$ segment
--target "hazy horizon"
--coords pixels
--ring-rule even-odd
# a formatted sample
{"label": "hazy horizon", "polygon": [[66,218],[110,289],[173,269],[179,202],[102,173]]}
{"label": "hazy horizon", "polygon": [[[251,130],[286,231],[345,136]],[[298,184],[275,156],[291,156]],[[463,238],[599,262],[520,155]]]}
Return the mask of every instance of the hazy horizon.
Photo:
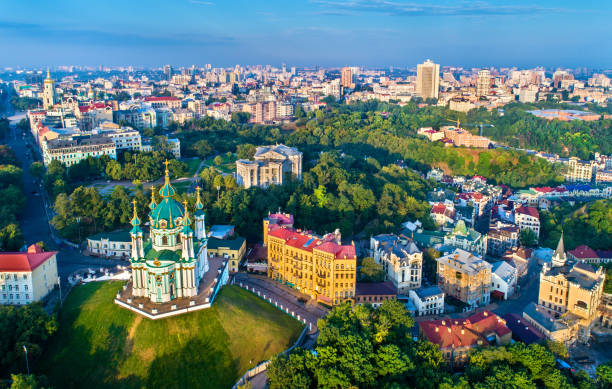
{"label": "hazy horizon", "polygon": [[67,0],[63,2],[4,0],[0,20],[0,49],[3,53],[0,67],[79,65],[84,66],[115,66],[158,67],[168,63],[178,66],[213,64],[217,66],[232,66],[236,64],[272,64],[305,67],[318,65],[326,67],[357,66],[385,68],[391,66],[409,68],[429,58],[444,66],[473,67],[569,67],[612,68],[612,44],[608,38],[612,4],[592,1],[543,1],[533,2],[522,0],[457,1],[319,0],[284,2],[276,0],[267,2],[180,0],[171,2],[135,0],[127,2],[109,1],[102,7],[92,7],[86,2]]}

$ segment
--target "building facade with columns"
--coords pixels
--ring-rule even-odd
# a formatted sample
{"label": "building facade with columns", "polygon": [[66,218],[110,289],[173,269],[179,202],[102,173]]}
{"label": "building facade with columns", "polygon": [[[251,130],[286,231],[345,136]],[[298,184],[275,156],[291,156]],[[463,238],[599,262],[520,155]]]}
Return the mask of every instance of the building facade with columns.
{"label": "building facade with columns", "polygon": [[130,234],[132,243],[131,263],[132,279],[132,293],[134,297],[144,297],[155,303],[164,303],[179,298],[185,298],[197,295],[200,282],[209,268],[207,252],[207,239],[204,231],[205,227],[203,207],[198,189],[194,219],[194,229],[192,229],[192,223],[186,201],[182,205],[174,199],[175,190],[170,183],[169,174],[166,163],[165,182],[159,192],[162,200],[157,204],[152,188],[149,217],[150,231],[146,241],[138,217],[135,202]]}

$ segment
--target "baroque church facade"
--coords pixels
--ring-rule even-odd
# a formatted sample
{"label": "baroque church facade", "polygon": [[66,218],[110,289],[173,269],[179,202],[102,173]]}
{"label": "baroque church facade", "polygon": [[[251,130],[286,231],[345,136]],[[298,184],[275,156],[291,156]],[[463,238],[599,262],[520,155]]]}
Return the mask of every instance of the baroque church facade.
{"label": "baroque church facade", "polygon": [[165,182],[159,191],[162,200],[157,204],[152,187],[149,217],[150,230],[146,240],[144,235],[134,201],[134,214],[131,222],[132,228],[130,232],[132,244],[132,250],[130,259],[132,276],[132,297],[144,297],[155,303],[165,303],[175,299],[197,296],[200,282],[209,268],[207,252],[207,240],[205,232],[205,217],[198,187],[193,227],[186,201],[182,204],[174,199],[176,192],[170,182],[169,173],[166,161]]}

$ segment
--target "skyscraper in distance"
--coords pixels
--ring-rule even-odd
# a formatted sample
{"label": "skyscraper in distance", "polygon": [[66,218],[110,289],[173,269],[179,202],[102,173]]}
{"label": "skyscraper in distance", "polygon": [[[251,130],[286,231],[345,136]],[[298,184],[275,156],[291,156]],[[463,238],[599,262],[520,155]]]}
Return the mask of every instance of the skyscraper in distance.
{"label": "skyscraper in distance", "polygon": [[440,66],[428,59],[425,63],[417,65],[417,79],[416,94],[424,99],[431,98],[438,98],[439,94],[439,76]]}
{"label": "skyscraper in distance", "polygon": [[341,85],[343,88],[347,88],[352,89],[355,87],[353,81],[353,72],[351,68],[349,67],[343,67],[341,73]]}
{"label": "skyscraper in distance", "polygon": [[489,94],[490,90],[491,78],[490,71],[486,69],[481,69],[478,73],[476,89],[476,96],[480,97],[481,96],[486,96]]}

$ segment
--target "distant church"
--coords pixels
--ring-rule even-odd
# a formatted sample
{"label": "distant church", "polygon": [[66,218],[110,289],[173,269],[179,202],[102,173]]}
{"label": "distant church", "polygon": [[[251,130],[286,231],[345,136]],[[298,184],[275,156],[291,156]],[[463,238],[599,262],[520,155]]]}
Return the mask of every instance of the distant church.
{"label": "distant church", "polygon": [[148,240],[144,240],[140,221],[137,215],[136,205],[134,200],[134,214],[130,223],[133,227],[130,232],[132,243],[131,265],[132,277],[132,293],[134,297],[145,297],[156,303],[164,303],[179,298],[197,296],[200,282],[209,267],[207,255],[207,240],[205,232],[205,217],[198,187],[194,219],[195,224],[193,229],[186,201],[182,204],[174,199],[175,190],[170,183],[169,173],[166,161],[165,182],[159,192],[162,198],[159,204],[155,203],[154,188],[152,188],[149,217],[150,229]]}

